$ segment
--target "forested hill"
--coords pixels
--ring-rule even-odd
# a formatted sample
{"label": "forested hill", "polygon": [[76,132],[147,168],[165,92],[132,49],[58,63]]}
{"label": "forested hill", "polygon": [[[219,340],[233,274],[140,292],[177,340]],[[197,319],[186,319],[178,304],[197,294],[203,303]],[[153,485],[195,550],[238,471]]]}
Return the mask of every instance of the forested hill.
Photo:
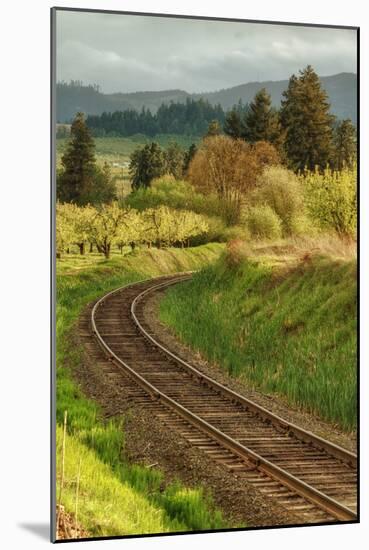
{"label": "forested hill", "polygon": [[[171,102],[185,102],[187,98],[199,99],[201,97],[208,100],[212,105],[220,104],[226,111],[241,99],[244,104],[251,101],[258,90],[265,87],[271,96],[274,106],[279,107],[282,93],[288,86],[288,80],[280,81],[252,82],[217,91],[200,94],[190,94],[182,90],[169,90],[154,92],[143,92],[104,94],[95,86],[84,86],[81,82],[61,83],[57,84],[57,122],[69,122],[78,110],[89,114],[99,114],[106,112],[122,111],[128,109],[141,110],[143,106],[155,113],[161,104],[167,104]],[[331,76],[321,77],[322,84],[329,96],[332,107],[331,112],[341,119],[349,118],[356,123],[357,77],[354,73],[341,73]]]}
{"label": "forested hill", "polygon": [[[336,115],[339,119],[349,118],[356,123],[357,113],[356,114],[357,91],[357,78],[356,74],[350,73],[342,73],[334,75],[320,78],[323,87],[328,93],[330,100],[332,113]],[[220,103],[225,110],[229,109],[241,98],[244,103],[250,102],[258,91],[262,88],[266,88],[271,97],[274,106],[279,107],[283,91],[287,89],[288,83],[287,79],[280,81],[252,82],[234,87],[214,92],[203,94],[193,95],[194,98],[202,97],[213,104]]]}
{"label": "forested hill", "polygon": [[167,104],[171,102],[185,102],[186,98],[190,98],[191,94],[181,90],[170,90],[155,92],[143,92],[125,93],[105,94],[99,91],[98,87],[94,86],[85,86],[81,83],[75,81],[68,84],[64,83],[57,84],[57,122],[70,122],[78,111],[82,111],[86,114],[92,114],[99,115],[105,112],[123,111],[129,109],[133,109],[139,111],[144,107],[155,113],[162,103]]}

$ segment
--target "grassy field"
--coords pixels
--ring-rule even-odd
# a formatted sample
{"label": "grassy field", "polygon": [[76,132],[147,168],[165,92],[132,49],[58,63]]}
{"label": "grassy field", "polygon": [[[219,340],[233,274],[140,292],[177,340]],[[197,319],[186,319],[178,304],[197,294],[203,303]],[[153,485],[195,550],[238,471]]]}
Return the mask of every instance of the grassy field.
{"label": "grassy field", "polygon": [[350,247],[337,242],[323,244],[310,242],[308,246],[289,243],[254,247],[234,247],[216,264],[201,271],[190,281],[170,289],[161,304],[161,319],[175,330],[182,339],[233,375],[244,379],[255,388],[283,396],[287,401],[338,425],[348,431],[356,428],[356,260]]}
{"label": "grassy field", "polygon": [[[164,148],[171,142],[175,141],[184,149],[188,149],[192,143],[198,143],[200,138],[196,136],[174,135],[167,134],[163,135],[158,135],[152,138],[140,134],[130,137],[105,137],[95,138],[96,152],[97,163],[102,167],[106,161],[111,169],[111,173],[117,188],[117,195],[119,199],[123,198],[129,194],[131,188],[128,165],[131,155],[135,149],[145,144],[154,141]],[[69,138],[59,138],[56,140],[57,160],[57,166],[60,167],[61,158]]]}
{"label": "grassy field", "polygon": [[91,536],[133,534],[188,530],[214,529],[224,527],[226,522],[214,507],[208,495],[204,495],[201,489],[188,489],[178,484],[173,484],[162,490],[163,475],[158,470],[128,463],[124,456],[124,432],[122,428],[122,419],[103,424],[98,406],[83,396],[73,380],[73,369],[81,359],[81,351],[72,344],[69,336],[84,306],[111,289],[147,277],[184,270],[198,269],[217,259],[223,250],[222,245],[215,244],[191,249],[140,250],[122,255],[114,253],[109,261],[94,253],[81,256],[74,254],[65,255],[57,263],[57,433],[57,498],[58,502],[61,471],[62,425],[65,410],[68,416],[65,449],[65,479],[61,502],[72,516],[75,510],[77,477],[80,463],[81,469],[78,508],[78,519]]}
{"label": "grassy field", "polygon": [[[108,164],[129,162],[131,153],[137,148],[153,141],[157,142],[162,147],[166,148],[170,142],[176,141],[183,149],[188,149],[192,143],[198,143],[200,138],[195,136],[173,135],[168,134],[158,135],[152,138],[139,134],[139,135],[128,137],[102,137],[94,138],[95,143],[97,160],[102,163],[107,160]],[[57,159],[59,163],[69,138],[58,138],[56,147],[57,149]]]}

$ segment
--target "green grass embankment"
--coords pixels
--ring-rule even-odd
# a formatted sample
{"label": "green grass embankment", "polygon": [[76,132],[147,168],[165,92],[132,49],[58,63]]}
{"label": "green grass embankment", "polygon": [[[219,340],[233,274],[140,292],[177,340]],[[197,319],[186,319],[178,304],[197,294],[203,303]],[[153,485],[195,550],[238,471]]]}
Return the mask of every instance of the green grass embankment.
{"label": "green grass embankment", "polygon": [[196,274],[193,279],[170,289],[161,303],[160,315],[162,321],[174,329],[181,339],[229,372],[233,376],[242,378],[253,388],[283,396],[287,401],[338,425],[346,431],[356,428],[356,260],[351,256],[319,253],[313,254],[287,255],[283,252],[278,254],[278,247],[269,246],[269,254],[253,253],[240,259],[237,253],[225,255],[220,261]]}
{"label": "green grass embankment", "polygon": [[78,519],[91,536],[107,536],[189,530],[214,529],[224,527],[226,523],[209,498],[201,489],[188,489],[178,484],[172,484],[163,489],[163,474],[158,470],[128,463],[124,457],[124,433],[121,419],[103,423],[98,405],[83,396],[72,378],[73,369],[81,359],[81,350],[75,347],[70,337],[72,331],[82,310],[88,303],[112,289],[141,279],[179,271],[198,269],[217,259],[223,248],[220,244],[212,244],[191,249],[141,250],[126,255],[114,254],[109,261],[95,254],[77,255],[65,255],[57,264],[57,425],[57,501],[59,501],[62,447],[62,427],[64,411],[67,411],[67,435],[65,443],[65,479],[61,502],[72,516],[75,511],[77,477],[80,463],[80,485],[78,503]]}

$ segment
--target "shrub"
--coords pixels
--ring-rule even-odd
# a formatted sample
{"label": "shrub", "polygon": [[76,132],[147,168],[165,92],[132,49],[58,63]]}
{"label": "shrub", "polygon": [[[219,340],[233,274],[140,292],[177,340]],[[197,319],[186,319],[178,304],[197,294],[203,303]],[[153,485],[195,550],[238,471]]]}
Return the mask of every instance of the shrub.
{"label": "shrub", "polygon": [[125,202],[133,208],[140,210],[157,207],[163,205],[173,208],[191,210],[197,213],[212,216],[223,216],[224,208],[223,202],[214,194],[209,193],[205,196],[204,194],[197,192],[191,184],[182,180],[177,180],[172,176],[167,174],[159,178],[154,179],[151,184],[150,188],[146,189],[141,188],[132,192],[127,198]]}
{"label": "shrub", "polygon": [[276,239],[282,237],[282,223],[279,217],[273,209],[268,205],[258,205],[249,208],[246,219],[247,226],[252,236],[257,238]]}
{"label": "shrub", "polygon": [[247,244],[242,239],[236,238],[227,243],[224,259],[226,266],[231,269],[236,269],[246,260],[250,253],[250,250]]}
{"label": "shrub", "polygon": [[271,166],[264,169],[262,175],[258,178],[257,187],[253,198],[256,203],[263,204],[270,206],[278,216],[282,223],[282,230],[285,235],[290,235],[294,233],[299,225],[298,218],[300,220],[304,209],[303,194],[303,190],[300,182],[297,176],[292,172],[280,166]]}
{"label": "shrub", "polygon": [[202,217],[207,224],[208,228],[206,232],[196,236],[192,236],[189,240],[191,246],[196,246],[210,242],[224,242],[228,239],[224,239],[224,235],[227,229],[226,230],[225,224],[221,217],[215,216],[210,216],[202,215]]}
{"label": "shrub", "polygon": [[291,235],[298,236],[306,235],[315,236],[319,233],[319,229],[314,225],[310,217],[304,214],[299,214],[301,215],[296,215],[292,218],[291,223]]}
{"label": "shrub", "polygon": [[223,202],[226,207],[225,212],[227,224],[238,223],[244,195],[250,192],[255,186],[257,178],[265,166],[279,163],[279,157],[277,151],[271,144],[264,142],[258,142],[252,145],[241,139],[233,139],[227,136],[220,135],[205,138],[197,151],[189,166],[188,175],[190,182],[203,194],[215,193]]}
{"label": "shrub", "polygon": [[317,170],[313,172],[306,172],[299,178],[304,186],[307,206],[311,216],[323,229],[332,229],[342,236],[356,237],[357,215],[357,187],[356,176],[357,168],[355,164],[352,168],[346,167],[339,172],[327,168],[322,174]]}
{"label": "shrub", "polygon": [[235,225],[237,226],[233,226],[225,228],[221,235],[220,242],[229,242],[235,240],[241,240],[245,241],[250,239],[250,233],[247,226]]}

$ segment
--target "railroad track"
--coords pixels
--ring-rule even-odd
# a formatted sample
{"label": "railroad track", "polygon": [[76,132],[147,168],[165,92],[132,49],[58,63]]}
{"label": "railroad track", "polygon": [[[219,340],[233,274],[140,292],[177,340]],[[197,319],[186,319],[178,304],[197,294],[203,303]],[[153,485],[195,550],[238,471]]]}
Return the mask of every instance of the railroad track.
{"label": "railroad track", "polygon": [[105,295],[93,306],[91,317],[92,332],[109,360],[119,367],[140,389],[136,399],[144,405],[150,406],[153,413],[171,430],[175,430],[190,443],[224,466],[231,473],[236,473],[265,495],[297,517],[301,523],[351,522],[357,520],[357,460],[356,455],[289,422],[213,380],[157,342],[144,320],[143,309],[145,301],[150,294],[186,280],[192,275],[185,273],[136,283],[120,288]]}

